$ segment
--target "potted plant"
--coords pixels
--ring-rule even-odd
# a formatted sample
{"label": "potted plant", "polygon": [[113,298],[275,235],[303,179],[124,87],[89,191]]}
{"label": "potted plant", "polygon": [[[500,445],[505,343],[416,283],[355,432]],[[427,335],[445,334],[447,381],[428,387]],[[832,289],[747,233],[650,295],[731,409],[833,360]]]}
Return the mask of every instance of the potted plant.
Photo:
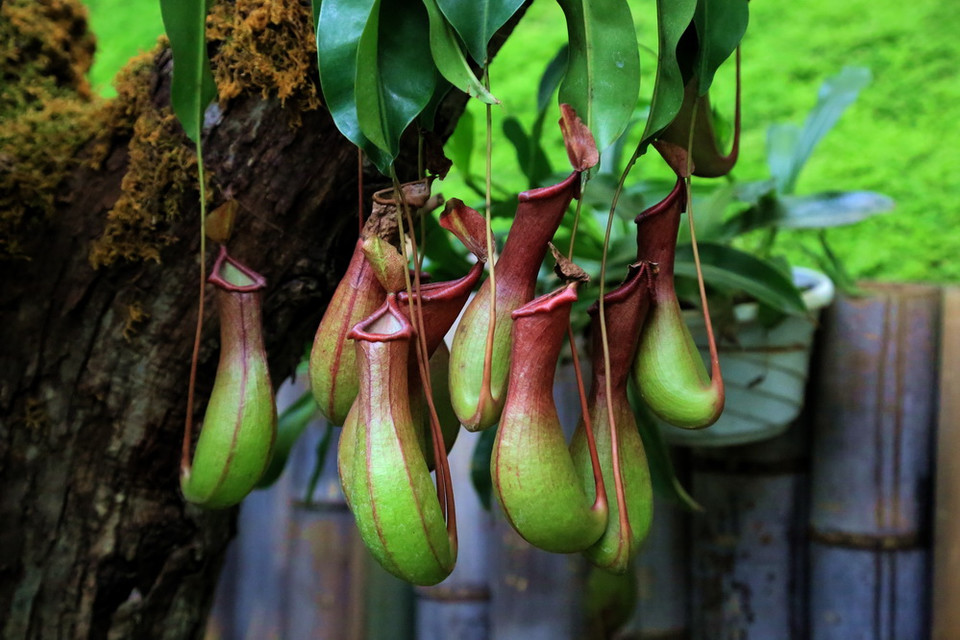
{"label": "potted plant", "polygon": [[[853,224],[876,214],[892,210],[893,202],[888,196],[868,191],[828,191],[804,195],[795,194],[796,180],[816,146],[871,79],[868,69],[846,68],[823,82],[817,102],[801,127],[790,123],[777,123],[768,128],[767,159],[771,178],[754,181],[731,181],[703,194],[695,206],[704,278],[713,290],[711,311],[720,328],[718,343],[727,393],[725,412],[709,430],[690,430],[663,424],[663,433],[670,443],[701,446],[720,446],[744,444],[778,436],[799,416],[806,386],[810,351],[820,311],[832,302],[835,286],[848,293],[855,285],[825,239],[827,227]],[[821,270],[795,266],[789,267],[785,257],[773,255],[774,240],[782,229],[816,229],[819,249],[805,251]],[[792,275],[792,282],[803,303],[804,313],[797,313],[795,305],[761,290],[773,281],[765,269],[753,268],[752,282],[736,283],[732,264],[757,260]],[[689,302],[696,305],[692,266],[681,261],[692,252],[682,238],[678,251],[678,291],[686,291]],[[703,356],[707,358],[707,339],[702,315],[691,311],[687,321]],[[733,247],[749,248],[749,254],[738,253]]]}

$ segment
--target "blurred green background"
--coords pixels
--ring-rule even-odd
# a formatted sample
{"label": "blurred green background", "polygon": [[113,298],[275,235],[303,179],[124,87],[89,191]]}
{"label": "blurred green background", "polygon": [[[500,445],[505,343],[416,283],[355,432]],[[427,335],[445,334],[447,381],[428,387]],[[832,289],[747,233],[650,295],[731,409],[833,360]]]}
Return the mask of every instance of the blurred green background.
{"label": "blurred green background", "polygon": [[[956,70],[960,59],[960,14],[953,0],[921,0],[907,5],[891,0],[810,1],[802,3],[781,3],[761,0],[750,3],[750,24],[743,46],[743,135],[736,177],[742,180],[767,178],[765,143],[767,126],[782,120],[800,124],[814,103],[821,82],[845,66],[864,66],[873,72],[873,81],[816,150],[798,183],[797,194],[826,190],[873,190],[893,196],[897,209],[856,226],[828,230],[830,242],[854,275],[871,279],[960,281],[960,234],[953,231],[960,221],[954,163],[960,155],[960,84]],[[529,128],[535,117],[537,84],[544,67],[566,38],[563,16],[556,2],[536,0],[491,66],[492,90],[504,104],[493,109],[495,139],[504,117],[514,115]],[[90,78],[102,95],[111,95],[110,79],[131,55],[152,48],[162,30],[157,0],[87,0],[92,28],[98,37],[98,52]],[[656,55],[655,0],[631,1],[641,43],[651,48],[641,55],[645,96],[650,94]],[[519,191],[526,186],[511,145],[505,142],[493,148],[494,181],[510,189]],[[795,264],[805,264],[802,245],[814,246],[810,232],[792,232],[779,235],[776,248],[787,253]],[[733,114],[733,64],[719,75],[714,98],[719,111]],[[548,123],[546,140],[555,169],[562,169],[566,163],[558,129]],[[650,153],[635,168],[634,177],[666,176],[658,158]],[[445,194],[470,200],[453,172],[442,188]],[[483,108],[476,100],[472,104],[478,145],[482,137]],[[483,150],[474,149],[473,173],[482,173]]]}

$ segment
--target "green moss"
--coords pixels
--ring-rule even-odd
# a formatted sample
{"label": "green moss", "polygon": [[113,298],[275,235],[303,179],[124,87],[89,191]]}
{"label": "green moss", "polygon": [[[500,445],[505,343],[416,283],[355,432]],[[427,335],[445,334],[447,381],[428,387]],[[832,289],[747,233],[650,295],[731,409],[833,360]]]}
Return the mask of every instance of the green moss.
{"label": "green moss", "polygon": [[157,108],[152,99],[152,89],[155,56],[166,44],[162,43],[155,51],[133,59],[115,80],[118,97],[107,106],[103,118],[114,135],[129,135],[127,169],[121,184],[121,195],[107,213],[103,233],[92,243],[89,258],[95,268],[112,265],[119,260],[130,261],[149,260],[160,262],[161,249],[176,242],[172,227],[188,197],[195,197],[198,192],[196,173],[196,155],[169,107]]}
{"label": "green moss", "polygon": [[[960,226],[960,210],[952,204],[957,180],[953,175],[960,144],[960,84],[955,80],[960,51],[960,13],[951,0],[921,0],[908,6],[894,2],[810,0],[804,3],[750,2],[750,23],[743,46],[743,137],[736,175],[741,181],[766,178],[766,130],[771,123],[787,120],[800,124],[815,102],[820,83],[846,65],[870,67],[875,78],[814,153],[798,184],[798,194],[831,189],[870,189],[891,195],[898,202],[895,212],[849,227],[829,230],[828,239],[856,276],[882,279],[950,281],[960,279],[960,235],[951,231]],[[493,93],[505,103],[493,110],[494,134],[502,140],[493,149],[494,182],[516,190],[526,187],[512,148],[500,135],[504,116],[518,116],[528,130],[535,116],[535,87],[546,63],[566,37],[562,14],[554,3],[534,3],[491,66]],[[630,0],[642,45],[656,50],[655,4],[650,0]],[[797,264],[812,263],[802,247],[816,247],[812,233],[783,233],[776,248]],[[544,129],[545,146],[557,171],[568,167],[552,116]],[[483,105],[471,100],[469,108],[476,124],[473,171],[483,171]],[[721,113],[732,113],[732,73],[724,68],[712,96]],[[648,154],[633,171],[634,180],[666,175],[656,154]],[[455,170],[440,188],[448,196],[471,198]],[[655,57],[642,51],[643,95],[651,93]]]}
{"label": "green moss", "polygon": [[86,30],[86,11],[80,3],[72,0],[7,0],[0,8],[0,165],[0,260],[29,258],[25,251],[26,238],[41,231],[56,209],[58,188],[72,169],[82,162],[79,151],[95,136],[97,103],[93,100],[85,76],[92,59],[94,39]]}
{"label": "green moss", "polygon": [[[122,194],[108,213],[103,233],[92,245],[89,259],[94,267],[108,266],[118,261],[161,260],[161,251],[178,240],[172,231],[172,224],[179,219],[181,210],[190,200],[198,197],[195,153],[169,108],[157,109],[152,99],[153,58],[167,45],[163,37],[157,50],[134,59],[114,82],[119,97],[108,106],[107,120],[114,131],[129,130],[132,135],[128,146],[129,164],[121,185]],[[315,109],[320,105],[316,83],[315,50],[309,5],[296,1],[239,0],[235,3],[222,3],[215,6],[208,20],[208,38],[216,51],[212,61],[221,104],[243,93],[256,92],[265,98],[274,95],[282,100],[293,99],[296,110]]]}
{"label": "green moss", "polygon": [[[953,205],[956,178],[952,175],[960,143],[960,85],[955,80],[955,68],[960,56],[960,14],[949,0],[925,0],[904,9],[903,5],[855,0],[842,3],[819,2],[789,8],[751,2],[751,21],[745,53],[752,62],[745,69],[745,113],[754,123],[743,147],[750,150],[738,175],[763,175],[764,124],[786,118],[799,123],[816,98],[816,90],[823,78],[850,64],[870,68],[875,78],[816,151],[798,184],[798,194],[829,189],[870,189],[888,194],[898,202],[895,211],[854,226],[829,231],[831,244],[857,276],[882,279],[951,281],[960,278],[960,235],[951,232],[960,225],[960,209]],[[805,262],[800,246],[815,246],[810,233],[793,233],[782,236],[777,247]]]}
{"label": "green moss", "polygon": [[0,93],[0,116],[7,117],[21,112],[26,108],[35,107],[52,94],[74,94],[81,98],[89,98],[91,93],[86,74],[91,65],[95,46],[94,36],[87,31],[87,13],[81,3],[75,0],[8,0],[0,6],[0,74],[3,89]]}

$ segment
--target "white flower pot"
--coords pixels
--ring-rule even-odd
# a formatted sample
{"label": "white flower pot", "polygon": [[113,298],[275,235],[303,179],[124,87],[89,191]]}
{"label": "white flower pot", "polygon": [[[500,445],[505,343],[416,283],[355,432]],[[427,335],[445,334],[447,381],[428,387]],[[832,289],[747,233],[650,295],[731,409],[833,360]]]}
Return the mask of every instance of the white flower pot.
{"label": "white flower pot", "polygon": [[[802,291],[802,297],[810,313],[807,317],[789,316],[772,328],[766,328],[757,321],[758,306],[755,302],[735,306],[737,344],[723,343],[718,345],[721,369],[726,389],[726,401],[723,413],[715,424],[706,429],[690,430],[662,424],[663,436],[672,444],[691,446],[728,446],[752,443],[781,435],[798,416],[803,406],[812,342],[820,311],[830,303],[834,296],[834,285],[826,275],[810,269],[795,267],[793,271],[794,282]],[[705,328],[702,315],[686,314],[689,327],[705,361],[709,358]]]}

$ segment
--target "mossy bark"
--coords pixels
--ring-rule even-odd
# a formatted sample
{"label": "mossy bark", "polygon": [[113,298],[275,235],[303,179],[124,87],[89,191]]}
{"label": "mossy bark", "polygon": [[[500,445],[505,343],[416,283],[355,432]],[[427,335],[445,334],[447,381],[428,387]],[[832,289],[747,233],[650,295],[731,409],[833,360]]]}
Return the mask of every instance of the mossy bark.
{"label": "mossy bark", "polygon": [[[200,638],[219,568],[234,525],[235,511],[206,512],[186,505],[178,492],[179,453],[197,302],[199,211],[193,186],[180,195],[180,215],[164,222],[154,257],[91,263],[91,254],[130,175],[132,126],[108,122],[118,111],[102,110],[107,135],[95,139],[97,163],[81,162],[57,186],[54,210],[20,239],[18,258],[0,261],[0,638]],[[262,273],[269,281],[264,300],[265,333],[272,377],[277,382],[290,375],[308,343],[353,247],[356,224],[356,155],[323,109],[305,111],[294,102],[247,91],[225,104],[205,137],[205,161],[213,177],[214,206],[229,198],[241,203],[230,252]],[[170,52],[161,51],[151,63],[135,109],[169,108]],[[211,388],[218,350],[215,309],[209,304],[200,355],[196,419],[200,419]],[[461,99],[445,105],[440,122],[452,123],[464,105]],[[400,170],[403,178],[416,163],[415,151]],[[369,190],[386,185],[367,175]]]}

